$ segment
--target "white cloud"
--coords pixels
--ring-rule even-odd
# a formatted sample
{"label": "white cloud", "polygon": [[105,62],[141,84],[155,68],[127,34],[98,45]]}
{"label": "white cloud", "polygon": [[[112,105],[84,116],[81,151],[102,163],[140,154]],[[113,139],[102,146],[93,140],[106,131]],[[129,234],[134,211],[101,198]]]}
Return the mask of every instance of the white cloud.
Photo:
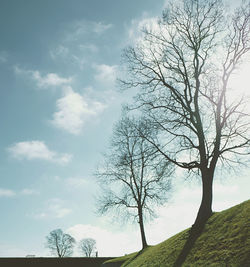
{"label": "white cloud", "polygon": [[33,74],[33,78],[37,81],[39,87],[44,87],[57,86],[61,86],[66,84],[70,84],[72,80],[72,78],[65,78],[61,77],[55,73],[48,73],[47,75],[43,76],[42,77],[39,71],[35,71],[31,74]]}
{"label": "white cloud", "polygon": [[75,21],[65,26],[63,33],[56,44],[50,49],[50,55],[53,60],[58,61],[58,60],[68,65],[77,65],[82,71],[85,67],[88,68],[90,60],[92,60],[91,56],[99,51],[99,47],[95,43],[94,39],[98,39],[108,30],[114,26],[111,24],[107,24],[102,22],[90,21],[84,19]]}
{"label": "white cloud", "polygon": [[92,59],[93,54],[99,52],[99,48],[95,41],[100,39],[104,33],[114,26],[103,22],[84,20],[86,19],[81,20],[76,20],[64,26],[61,36],[57,40],[57,42],[52,45],[49,52],[52,59],[57,62],[62,62],[62,63],[75,68],[76,66],[82,70],[89,67],[89,63]]}
{"label": "white cloud", "polygon": [[67,44],[67,46],[60,44],[53,48],[51,48],[50,53],[49,51],[51,58],[55,61],[60,61],[64,63],[62,64],[72,64],[78,66],[79,66],[80,70],[83,70],[86,65],[87,67],[89,64],[88,56],[99,52],[99,47],[92,43],[84,43],[86,42],[81,40],[78,42],[74,42]]}
{"label": "white cloud", "polygon": [[88,182],[86,179],[74,177],[69,177],[71,178],[67,178],[65,181],[66,185],[70,187],[78,189],[77,188],[87,187],[85,186],[89,183]]}
{"label": "white cloud", "polygon": [[83,54],[84,50],[88,53],[90,52],[94,52],[98,50],[94,45],[86,45],[84,49],[84,45],[75,46],[69,45],[69,47],[59,44],[59,45],[52,49],[49,52],[52,59],[56,61],[59,60],[63,62],[63,64],[75,64],[79,66],[81,70],[84,68],[86,61],[86,57],[84,53]]}
{"label": "white cloud", "polygon": [[119,232],[109,231],[101,227],[87,224],[86,225],[82,224],[76,224],[65,231],[71,235],[78,241],[84,238],[92,238],[96,240],[96,245],[98,252],[98,256],[119,256],[136,251],[140,248],[140,242],[136,239],[137,235],[136,233],[130,233],[128,236],[127,233],[121,231]]}
{"label": "white cloud", "polygon": [[146,224],[145,230],[150,244],[157,244],[163,241],[181,231],[189,227],[191,227],[195,220],[198,211],[199,205],[201,198],[201,191],[199,186],[183,188],[179,191],[175,193],[175,196],[173,200],[163,206],[159,207],[156,211],[158,217],[148,224]]}
{"label": "white cloud", "polygon": [[65,47],[66,46],[59,44],[61,45],[59,45],[55,48],[52,50],[50,50],[50,55],[52,59],[56,59],[58,56],[63,57],[63,58],[68,56],[69,54],[69,48]]}
{"label": "white cloud", "polygon": [[115,79],[116,81],[117,71],[117,66],[115,65],[111,65],[101,64],[99,65],[93,65],[93,68],[96,70],[97,74],[93,77],[99,82],[103,83],[107,84],[106,83],[114,85]]}
{"label": "white cloud", "polygon": [[28,195],[26,196],[31,195],[35,195],[39,194],[39,192],[33,189],[25,188],[22,190],[21,190],[20,194],[23,195]]}
{"label": "white cloud", "polygon": [[66,216],[72,212],[72,210],[68,208],[63,207],[59,204],[53,203],[55,204],[53,204],[49,207],[51,215],[52,214],[54,214],[54,217],[58,218],[62,218]]}
{"label": "white cloud", "polygon": [[6,189],[0,188],[0,197],[12,197],[16,196],[31,195],[35,195],[39,194],[38,191],[31,189],[25,188],[22,190],[18,192],[8,189]]}
{"label": "white cloud", "polygon": [[7,60],[8,55],[6,51],[0,51],[0,63],[4,63],[8,61]]}
{"label": "white cloud", "polygon": [[141,41],[139,40],[142,40],[143,36],[142,29],[146,27],[147,28],[157,30],[159,29],[158,24],[158,17],[148,17],[146,13],[144,13],[142,17],[143,18],[133,19],[131,20],[130,24],[127,28],[127,33],[130,46],[132,41],[134,44]]}
{"label": "white cloud", "polygon": [[213,203],[214,201],[213,209],[217,211],[220,211],[226,209],[230,207],[238,204],[244,201],[249,199],[249,195],[250,181],[249,177],[250,175],[250,170],[245,170],[243,169],[237,176],[224,179],[223,181],[216,181],[214,187],[214,198]]}
{"label": "white cloud", "polygon": [[34,215],[34,218],[39,219],[55,218],[59,219],[63,218],[73,212],[72,211],[70,208],[65,207],[64,201],[60,199],[56,198],[48,200],[45,206],[45,211],[42,211]]}
{"label": "white cloud", "polygon": [[14,158],[20,159],[35,160],[35,159],[48,161],[51,162],[62,164],[66,164],[71,160],[72,156],[73,155],[67,154],[62,154],[49,150],[49,149],[43,141],[25,141],[23,142],[19,142],[14,144],[10,146],[7,150]]}
{"label": "white cloud", "polygon": [[101,34],[108,30],[109,29],[114,25],[110,24],[106,24],[102,22],[92,22],[92,29],[94,33]]}
{"label": "white cloud", "polygon": [[7,189],[0,188],[0,197],[12,197],[16,195],[16,193],[14,191]]}
{"label": "white cloud", "polygon": [[49,216],[46,214],[48,213],[42,212],[40,213],[39,213],[35,215],[34,214],[34,218],[39,219],[44,219]]}
{"label": "white cloud", "polygon": [[87,43],[89,44],[81,44],[79,45],[79,49],[84,52],[87,51],[89,52],[96,53],[100,50],[99,49],[95,44]]}
{"label": "white cloud", "polygon": [[229,85],[231,89],[228,93],[229,97],[231,101],[234,101],[239,98],[243,95],[246,97],[250,97],[250,89],[249,91],[250,77],[249,73],[250,65],[250,56],[247,60],[236,70],[234,74],[229,81]]}
{"label": "white cloud", "polygon": [[112,28],[113,25],[111,24],[106,24],[102,22],[91,21],[83,20],[77,20],[79,21],[74,21],[70,26],[69,24],[69,28],[66,32],[65,35],[65,39],[64,41],[68,42],[72,42],[77,41],[87,34],[95,34],[100,35],[107,31],[108,29]]}
{"label": "white cloud", "polygon": [[78,93],[74,92],[72,88],[68,87],[65,91],[65,93],[63,97],[57,100],[56,104],[57,110],[53,115],[53,120],[50,122],[56,127],[62,129],[72,134],[78,135],[81,131],[85,122],[88,118],[96,115],[102,111],[105,107],[105,105],[97,101],[87,101],[83,96]]}
{"label": "white cloud", "polygon": [[14,69],[15,73],[21,75],[23,75],[36,82],[36,83],[39,88],[43,88],[56,87],[70,84],[72,81],[72,77],[66,78],[62,77],[55,73],[49,73],[45,75],[42,75],[39,71],[35,70],[25,70],[17,66],[15,66]]}

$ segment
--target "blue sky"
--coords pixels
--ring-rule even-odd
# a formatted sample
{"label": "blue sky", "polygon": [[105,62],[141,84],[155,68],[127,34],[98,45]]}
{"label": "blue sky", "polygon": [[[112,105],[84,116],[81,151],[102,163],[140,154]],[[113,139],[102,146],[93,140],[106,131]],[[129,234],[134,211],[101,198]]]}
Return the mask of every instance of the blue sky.
{"label": "blue sky", "polygon": [[[110,256],[121,255],[140,248],[140,242],[137,225],[121,225],[112,222],[106,217],[100,217],[95,214],[95,196],[98,190],[93,175],[96,166],[107,146],[112,132],[113,123],[119,118],[122,104],[130,100],[134,92],[120,93],[115,82],[119,72],[122,49],[134,43],[144,22],[149,22],[161,14],[165,1],[143,0],[132,1],[54,0],[2,0],[0,12],[0,117],[1,127],[0,150],[0,208],[1,212],[0,231],[0,256],[24,256],[28,254],[34,254],[38,256],[48,256],[49,252],[44,246],[46,235],[53,229],[60,228],[71,234],[78,240],[84,237],[96,238],[100,256]],[[177,186],[176,192],[170,204],[159,209],[157,219],[147,224],[146,230],[151,244],[159,242],[192,224],[200,202],[200,186],[196,183],[191,184],[180,182]],[[243,170],[240,179],[236,180],[237,175],[233,175],[225,182],[218,180],[215,185],[215,209],[220,210],[231,206],[249,198],[249,185],[249,170]],[[245,78],[249,65],[245,65],[240,79],[243,86],[250,84],[249,78]]]}

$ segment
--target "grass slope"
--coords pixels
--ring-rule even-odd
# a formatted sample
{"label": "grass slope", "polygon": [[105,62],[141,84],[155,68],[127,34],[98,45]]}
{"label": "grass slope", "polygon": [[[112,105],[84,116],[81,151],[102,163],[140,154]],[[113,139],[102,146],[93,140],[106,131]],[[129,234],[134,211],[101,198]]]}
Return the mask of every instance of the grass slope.
{"label": "grass slope", "polygon": [[[194,245],[182,266],[185,267],[206,266],[221,267],[225,266],[236,267],[250,267],[250,200],[249,200],[222,212],[214,213],[207,223],[202,233],[196,241]],[[189,229],[182,232],[155,246],[150,247],[145,250],[138,253],[134,253],[126,256],[126,258],[122,257],[107,262],[120,263],[120,265],[130,267],[162,267],[173,266],[185,243],[189,235]],[[104,266],[111,266],[113,265],[106,264]]]}

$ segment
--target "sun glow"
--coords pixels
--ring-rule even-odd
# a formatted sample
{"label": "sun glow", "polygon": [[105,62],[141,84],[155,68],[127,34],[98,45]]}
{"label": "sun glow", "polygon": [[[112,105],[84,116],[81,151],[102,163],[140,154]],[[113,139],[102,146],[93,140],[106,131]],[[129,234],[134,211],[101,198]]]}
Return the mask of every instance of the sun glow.
{"label": "sun glow", "polygon": [[250,97],[250,61],[248,61],[240,66],[236,72],[234,73],[229,81],[230,92],[230,96],[234,98],[243,95],[249,97]]}

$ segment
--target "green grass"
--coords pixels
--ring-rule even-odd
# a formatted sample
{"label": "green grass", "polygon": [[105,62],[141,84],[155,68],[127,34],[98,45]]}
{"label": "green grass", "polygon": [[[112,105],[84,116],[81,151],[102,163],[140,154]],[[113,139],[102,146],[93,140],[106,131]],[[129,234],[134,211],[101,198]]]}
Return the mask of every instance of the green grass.
{"label": "green grass", "polygon": [[[202,233],[196,241],[194,245],[182,266],[185,267],[205,266],[218,267],[228,266],[233,267],[250,267],[250,200],[249,200],[236,206],[224,211],[213,214],[206,224]],[[173,266],[189,235],[189,228],[181,232],[156,246],[152,246],[139,253],[135,253],[111,260],[108,262],[121,262],[122,266],[133,267],[162,267]]]}
{"label": "green grass", "polygon": [[127,261],[135,257],[138,253],[139,252],[135,252],[124,256],[115,258],[116,259],[109,260],[105,262],[105,266],[107,265],[108,267],[108,263],[118,263],[122,264]]}

